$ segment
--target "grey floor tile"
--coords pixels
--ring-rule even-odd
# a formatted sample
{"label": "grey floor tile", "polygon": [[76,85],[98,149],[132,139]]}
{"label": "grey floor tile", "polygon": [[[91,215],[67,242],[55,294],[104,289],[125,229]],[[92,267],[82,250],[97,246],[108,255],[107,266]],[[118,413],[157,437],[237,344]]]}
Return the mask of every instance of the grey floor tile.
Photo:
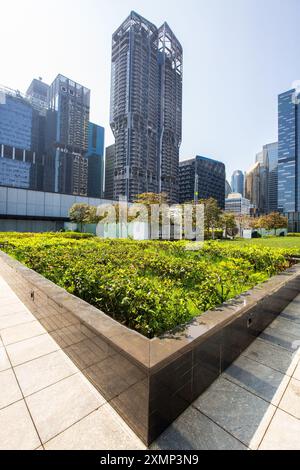
{"label": "grey floor tile", "polygon": [[259,338],[267,342],[272,345],[276,345],[280,346],[293,353],[294,353],[298,350],[300,338],[299,338],[293,334],[287,333],[275,328],[269,327],[262,332]]}
{"label": "grey floor tile", "polygon": [[297,419],[284,412],[279,409],[278,408],[266,433],[262,442],[259,448],[261,450],[300,450],[300,420]]}
{"label": "grey floor tile", "polygon": [[279,316],[269,325],[268,330],[275,331],[277,331],[281,333],[286,333],[289,335],[293,335],[298,338],[300,339],[300,325],[283,317]]}
{"label": "grey floor tile", "polygon": [[0,346],[0,372],[10,368],[11,366],[9,359],[6,352],[5,348]]}
{"label": "grey floor tile", "polygon": [[0,372],[0,409],[5,407],[21,399],[22,399],[22,395],[12,369],[10,369]]}
{"label": "grey floor tile", "polygon": [[1,410],[0,411],[0,450],[34,450],[40,445],[40,441],[34,427],[26,406],[23,400],[22,400]]}
{"label": "grey floor tile", "polygon": [[11,361],[13,366],[15,366],[32,360],[60,349],[56,342],[46,333],[41,335],[30,338],[7,346],[6,349]]}
{"label": "grey floor tile", "polygon": [[32,337],[40,335],[45,333],[46,331],[41,325],[38,321],[34,321],[20,325],[1,330],[1,334],[3,342],[6,345],[12,344]]}
{"label": "grey floor tile", "polygon": [[76,374],[44,389],[26,398],[27,403],[43,443],[49,440],[105,403],[105,401],[101,396],[80,374]]}
{"label": "grey floor tile", "polygon": [[300,381],[292,378],[287,388],[279,405],[279,408],[287,412],[300,420]]}
{"label": "grey floor tile", "polygon": [[294,371],[297,361],[294,353],[283,348],[275,344],[263,340],[258,338],[243,352],[243,355],[250,358],[287,375],[291,375]]}
{"label": "grey floor tile", "polygon": [[283,374],[273,369],[244,356],[241,356],[228,368],[222,376],[252,392],[275,405],[279,405],[278,404],[288,384],[290,377]]}
{"label": "grey floor tile", "polygon": [[228,433],[199,411],[192,407],[189,407],[151,446],[151,450],[239,450],[247,450],[247,447]]}
{"label": "grey floor tile", "polygon": [[36,392],[65,378],[79,371],[76,367],[62,351],[56,351],[16,367],[14,368],[19,384],[24,396],[27,396]]}
{"label": "grey floor tile", "polygon": [[0,317],[0,330],[14,326],[34,321],[34,317],[29,313],[25,311],[23,312],[17,313],[13,313],[3,316]]}
{"label": "grey floor tile", "polygon": [[107,450],[132,450],[145,449],[145,446],[111,407],[110,405],[106,404],[69,428],[44,445],[46,450]]}
{"label": "grey floor tile", "polygon": [[216,380],[210,388],[194,402],[194,406],[247,446],[255,449],[258,445],[275,411],[275,407],[271,404],[242,388],[223,378]]}

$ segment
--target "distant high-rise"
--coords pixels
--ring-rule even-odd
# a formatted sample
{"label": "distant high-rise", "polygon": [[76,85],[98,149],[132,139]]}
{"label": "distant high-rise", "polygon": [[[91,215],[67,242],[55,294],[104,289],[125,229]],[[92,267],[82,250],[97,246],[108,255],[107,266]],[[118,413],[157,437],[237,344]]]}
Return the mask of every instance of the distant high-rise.
{"label": "distant high-rise", "polygon": [[45,83],[41,80],[33,79],[28,89],[27,88],[26,96],[30,102],[33,108],[39,112],[40,114],[45,116],[48,108],[48,104],[49,90],[50,89],[49,85]]}
{"label": "distant high-rise", "polygon": [[278,142],[267,144],[263,146],[263,152],[265,153],[268,167],[268,177],[267,200],[267,212],[274,212],[278,210]]}
{"label": "distant high-rise", "polygon": [[225,184],[225,197],[226,199],[231,192],[232,194],[232,188],[228,181],[226,179]]}
{"label": "distant high-rise", "polygon": [[295,213],[300,211],[300,159],[300,102],[295,90],[293,89],[279,95],[278,100],[278,191],[278,203],[279,209],[285,213]]}
{"label": "distant high-rise", "polygon": [[50,87],[49,94],[49,109],[47,113],[47,136],[46,134],[47,153],[51,158],[53,178],[49,183],[53,191],[78,195],[87,195],[88,191],[88,164],[85,154],[88,150],[89,117],[90,103],[90,90],[59,74]]}
{"label": "distant high-rise", "polygon": [[239,215],[249,215],[250,213],[250,201],[242,196],[242,194],[238,193],[232,193],[228,195],[228,196],[225,200],[225,211],[232,214]]}
{"label": "distant high-rise", "polygon": [[179,150],[181,142],[182,110],[182,47],[166,22],[159,28],[136,13],[132,12],[113,35],[112,40],[111,100],[110,113],[110,123],[115,139],[114,198],[124,196],[131,202],[137,194],[145,192],[166,192],[171,202],[178,202],[178,178]]}
{"label": "distant high-rise", "polygon": [[221,162],[202,156],[196,156],[196,158],[180,162],[179,169],[179,195],[180,193],[179,201],[180,203],[191,202],[196,200],[212,198],[216,199],[220,208],[225,209],[225,183],[226,179],[225,174],[225,165]]}
{"label": "distant high-rise", "polygon": [[105,157],[105,190],[104,195],[105,199],[112,200],[114,199],[114,175],[115,153],[115,144],[112,144],[106,148]]}
{"label": "distant high-rise", "polygon": [[242,195],[244,194],[244,175],[242,171],[240,170],[235,170],[232,175],[231,182],[231,188],[233,193],[238,193]]}
{"label": "distant high-rise", "polygon": [[86,155],[88,162],[88,196],[92,197],[101,198],[103,195],[104,165],[104,128],[100,126],[90,122],[89,124],[88,145],[88,151]]}

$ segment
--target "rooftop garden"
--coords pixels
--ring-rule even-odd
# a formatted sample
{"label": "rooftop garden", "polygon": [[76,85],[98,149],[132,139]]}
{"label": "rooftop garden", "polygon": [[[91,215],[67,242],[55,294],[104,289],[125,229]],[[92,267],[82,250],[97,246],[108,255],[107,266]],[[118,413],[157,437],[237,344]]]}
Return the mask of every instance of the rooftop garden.
{"label": "rooftop garden", "polygon": [[191,250],[192,245],[182,241],[176,242],[119,240],[105,240],[85,234],[67,232],[40,234],[0,233],[0,248],[19,261],[75,295],[95,306],[126,326],[133,329],[150,338],[162,334],[190,321],[194,317],[246,291],[289,267],[292,262],[290,257],[300,255],[300,238],[272,238],[244,241],[232,241],[228,242],[214,241],[206,242],[201,249]]}

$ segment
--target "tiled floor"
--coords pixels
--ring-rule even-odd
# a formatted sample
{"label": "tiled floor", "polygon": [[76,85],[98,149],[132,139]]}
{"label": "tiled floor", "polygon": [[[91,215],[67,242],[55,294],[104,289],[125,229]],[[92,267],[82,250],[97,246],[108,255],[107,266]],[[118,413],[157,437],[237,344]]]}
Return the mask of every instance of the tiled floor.
{"label": "tiled floor", "polygon": [[[144,449],[145,447],[126,424],[80,372],[17,297],[0,276],[0,449]],[[157,440],[150,448],[159,449],[300,449],[300,294],[248,349],[227,369],[225,373],[174,422]]]}
{"label": "tiled floor", "polygon": [[145,449],[144,445],[91,384],[86,379],[18,298],[0,276],[0,449],[118,449]]}

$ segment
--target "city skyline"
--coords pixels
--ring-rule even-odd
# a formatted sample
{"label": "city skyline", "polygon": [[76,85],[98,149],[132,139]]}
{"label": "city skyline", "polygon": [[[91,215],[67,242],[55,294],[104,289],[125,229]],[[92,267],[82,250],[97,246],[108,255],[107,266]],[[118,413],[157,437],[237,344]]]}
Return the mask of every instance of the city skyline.
{"label": "city skyline", "polygon": [[[247,169],[253,161],[254,156],[262,145],[277,140],[277,95],[283,91],[292,88],[292,84],[300,75],[300,68],[292,48],[299,34],[294,26],[300,6],[295,0],[286,1],[284,12],[277,0],[267,1],[262,6],[256,1],[229,0],[225,2],[190,1],[186,2],[186,16],[189,21],[182,22],[180,7],[170,7],[171,3],[114,1],[108,6],[102,2],[91,0],[84,3],[79,0],[72,3],[66,0],[59,4],[60,15],[56,15],[59,2],[46,3],[42,13],[37,13],[37,1],[30,0],[24,5],[20,2],[13,1],[4,6],[4,15],[14,14],[14,28],[22,27],[26,18],[26,31],[32,31],[21,41],[11,40],[2,55],[3,68],[0,83],[25,91],[33,77],[42,76],[45,82],[51,83],[57,71],[73,78],[92,90],[91,120],[104,126],[107,131],[106,146],[114,142],[109,127],[110,63],[111,47],[111,35],[132,9],[156,24],[161,24],[165,19],[176,33],[184,48],[183,135],[180,157],[181,162],[199,153],[225,162],[228,179],[235,169]],[[78,38],[72,37],[72,41],[60,42],[57,33],[63,25],[65,36],[72,34],[72,26],[80,19],[81,33]],[[281,27],[282,33],[278,39],[276,32],[281,22],[290,25]],[[200,27],[196,36],[191,32],[197,23]],[[64,20],[64,12],[68,12],[68,21]],[[260,24],[264,24],[264,32],[259,31]],[[266,18],[272,17],[272,21],[266,22]],[[33,40],[37,36],[41,39],[37,42]],[[22,74],[16,72],[22,68]],[[55,16],[56,22],[50,21]],[[30,9],[34,14],[28,15]],[[280,68],[276,63],[280,60]]]}

